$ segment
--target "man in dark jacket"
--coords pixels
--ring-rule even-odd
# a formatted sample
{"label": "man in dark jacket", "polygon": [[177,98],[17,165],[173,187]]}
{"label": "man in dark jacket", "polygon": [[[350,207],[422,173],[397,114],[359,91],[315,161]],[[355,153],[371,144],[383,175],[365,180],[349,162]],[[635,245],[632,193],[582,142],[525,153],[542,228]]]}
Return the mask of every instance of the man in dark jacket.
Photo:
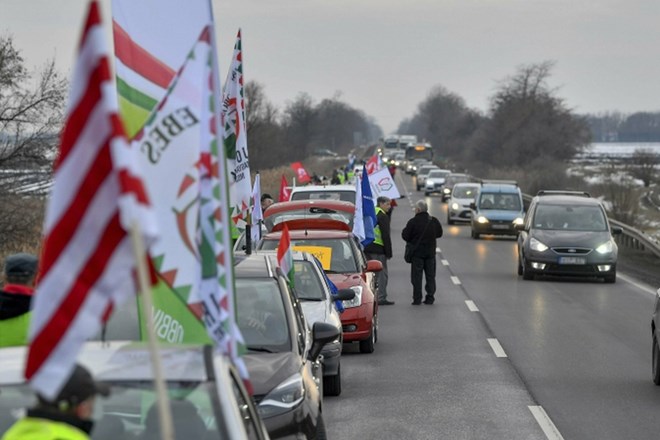
{"label": "man in dark jacket", "polygon": [[374,230],[375,234],[375,240],[364,248],[367,259],[380,261],[384,267],[377,275],[378,295],[378,305],[393,305],[396,303],[387,299],[387,291],[388,277],[387,260],[392,258],[392,248],[390,230],[390,218],[387,213],[390,209],[391,200],[387,197],[381,195],[377,200],[376,212],[377,216],[377,224]]}
{"label": "man in dark jacket", "polygon": [[19,253],[8,256],[5,260],[4,271],[4,285],[0,293],[0,347],[27,345],[30,316],[30,306],[34,289],[34,285],[37,268],[37,258],[33,255],[25,253]]}
{"label": "man in dark jacket", "polygon": [[422,301],[422,282],[423,274],[425,274],[426,286],[425,285],[426,295],[424,304],[433,304],[436,287],[435,279],[436,271],[436,261],[435,257],[436,247],[436,239],[442,236],[443,232],[442,226],[438,220],[428,214],[428,206],[424,201],[420,200],[415,204],[415,216],[409,220],[402,232],[402,237],[409,245],[413,246],[411,269],[411,281],[413,285],[413,300],[412,305],[420,305]]}

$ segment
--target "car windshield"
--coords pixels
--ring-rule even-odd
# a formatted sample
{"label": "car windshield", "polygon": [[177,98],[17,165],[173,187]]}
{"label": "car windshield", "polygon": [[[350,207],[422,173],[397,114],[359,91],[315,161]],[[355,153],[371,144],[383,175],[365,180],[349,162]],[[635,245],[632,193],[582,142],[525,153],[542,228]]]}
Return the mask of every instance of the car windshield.
{"label": "car windshield", "polygon": [[585,231],[593,231],[602,232],[607,231],[607,221],[603,212],[598,206],[553,205],[541,204],[537,206],[533,224],[535,229],[556,230]]}
{"label": "car windshield", "polygon": [[248,350],[277,352],[290,350],[291,346],[289,329],[279,285],[275,279],[250,278],[236,277],[236,311],[238,326],[247,346]]}
{"label": "car windshield", "polygon": [[448,175],[449,173],[448,171],[438,170],[433,170],[429,172],[428,178],[442,178]]}
{"label": "car windshield", "polygon": [[452,193],[453,197],[457,198],[468,199],[474,199],[475,195],[476,195],[477,187],[463,186],[455,186]]}
{"label": "car windshield", "polygon": [[[360,271],[356,262],[356,258],[348,238],[342,239],[320,239],[290,239],[294,250],[307,251],[315,255],[322,263],[324,270],[334,273],[356,273]],[[276,249],[280,240],[264,240],[262,244],[262,249],[267,250],[272,250]]]}
{"label": "car windshield", "polygon": [[295,273],[294,278],[294,283],[298,298],[304,301],[321,301],[325,299],[326,295],[320,278],[318,273],[314,267],[314,263],[309,261],[294,261],[294,268]]}
{"label": "car windshield", "polygon": [[336,200],[347,201],[355,204],[355,191],[345,190],[329,190],[327,191],[298,191],[293,193],[290,200]]}
{"label": "car windshield", "polygon": [[273,227],[278,224],[287,221],[299,219],[304,219],[321,218],[337,220],[346,223],[352,228],[354,213],[350,212],[342,211],[319,207],[311,207],[307,208],[280,212],[278,212],[267,216],[264,220],[264,222],[268,231],[272,231]]}
{"label": "car windshield", "polygon": [[436,168],[434,167],[427,167],[425,166],[421,168],[418,174],[420,175],[424,175],[430,173],[431,171],[432,170]]}
{"label": "car windshield", "polygon": [[[104,382],[110,386],[111,394],[106,398],[95,399],[94,425],[91,440],[112,440],[127,439],[156,440],[161,438],[159,426],[154,385],[151,380],[138,381]],[[214,382],[168,381],[166,384],[171,406],[175,432],[174,438],[178,440],[203,439],[207,438],[228,439],[227,430],[222,419],[216,416],[219,412],[215,389]],[[25,409],[33,406],[36,401],[34,394],[27,385],[2,386],[0,393],[0,437],[22,415]]]}
{"label": "car windshield", "polygon": [[521,203],[518,194],[514,193],[481,193],[479,205],[481,209],[488,210],[500,210],[521,211]]}

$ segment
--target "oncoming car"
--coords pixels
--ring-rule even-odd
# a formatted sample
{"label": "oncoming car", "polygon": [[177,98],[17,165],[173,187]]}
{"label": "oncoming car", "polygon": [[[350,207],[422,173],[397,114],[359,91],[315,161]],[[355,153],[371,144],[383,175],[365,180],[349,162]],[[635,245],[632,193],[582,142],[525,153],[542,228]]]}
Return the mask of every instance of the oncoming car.
{"label": "oncoming car", "polygon": [[456,222],[470,222],[471,218],[471,213],[470,204],[474,201],[479,189],[479,184],[475,183],[456,183],[453,187],[447,207],[447,222],[450,226]]}
{"label": "oncoming car", "polygon": [[518,274],[528,281],[536,275],[571,276],[587,276],[603,278],[606,283],[616,282],[616,270],[618,249],[612,235],[623,233],[620,227],[611,227],[602,204],[585,192],[565,191],[540,191],[533,199],[523,224],[517,227],[520,231],[518,239]]}
{"label": "oncoming car", "polygon": [[424,189],[426,197],[433,193],[442,192],[447,176],[451,174],[451,170],[441,169],[432,169],[425,178]]}
{"label": "oncoming car", "polygon": [[523,223],[524,211],[522,193],[516,182],[510,181],[482,181],[475,201],[470,204],[472,210],[471,217],[471,237],[477,239],[483,234],[518,236],[518,231],[515,226]]}

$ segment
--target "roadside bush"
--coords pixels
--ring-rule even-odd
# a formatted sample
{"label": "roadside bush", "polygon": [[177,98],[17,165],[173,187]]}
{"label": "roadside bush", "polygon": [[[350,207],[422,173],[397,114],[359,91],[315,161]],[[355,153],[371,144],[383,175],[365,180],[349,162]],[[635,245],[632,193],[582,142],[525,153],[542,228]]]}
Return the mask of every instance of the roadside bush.
{"label": "roadside bush", "polygon": [[26,252],[38,255],[40,250],[45,209],[45,199],[20,196],[9,193],[0,194],[0,204],[3,208],[3,212],[0,218],[0,257],[4,259],[6,255],[18,252]]}

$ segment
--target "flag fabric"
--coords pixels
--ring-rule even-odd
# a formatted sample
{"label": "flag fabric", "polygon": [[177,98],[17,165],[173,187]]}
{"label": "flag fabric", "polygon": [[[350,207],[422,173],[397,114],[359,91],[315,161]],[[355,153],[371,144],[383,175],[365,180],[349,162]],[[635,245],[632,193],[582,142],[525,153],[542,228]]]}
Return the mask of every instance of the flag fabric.
{"label": "flag fabric", "polygon": [[368,174],[372,174],[380,169],[381,166],[380,157],[378,154],[374,155],[367,161],[365,165],[365,169],[366,169]]}
{"label": "flag fabric", "polygon": [[304,185],[310,182],[311,178],[307,172],[304,168],[301,162],[295,162],[291,164],[291,168],[295,171],[296,175],[297,182]]}
{"label": "flag fabric", "polygon": [[361,173],[360,179],[361,191],[361,196],[359,200],[356,199],[356,203],[362,204],[361,208],[364,227],[364,238],[361,242],[363,246],[366,246],[374,241],[375,237],[375,227],[377,223],[377,218],[375,210],[375,201],[372,195],[370,184],[370,179],[368,173]]}
{"label": "flag fabric", "polygon": [[261,239],[261,223],[263,220],[263,214],[261,202],[260,174],[257,171],[252,191],[252,201],[251,224],[251,237],[253,242],[256,242]]}
{"label": "flag fabric", "polygon": [[40,266],[39,284],[34,295],[30,334],[30,345],[24,375],[35,390],[47,398],[55,398],[72,370],[79,350],[85,341],[98,332],[111,307],[134,295],[137,289],[133,275],[136,261],[129,234],[130,227],[138,227],[147,248],[158,234],[155,220],[134,152],[129,146],[118,112],[105,37],[97,1],[91,1],[84,27],[73,75],[65,125],[61,135],[59,153],[54,165],[54,183],[48,203],[44,227],[44,240]]}
{"label": "flag fabric", "polygon": [[381,196],[385,196],[393,200],[395,199],[399,199],[401,196],[396,185],[394,177],[389,172],[388,168],[383,168],[369,175],[369,179],[370,185],[374,198]]}
{"label": "flag fabric", "polygon": [[279,193],[278,200],[278,202],[282,202],[289,201],[291,192],[291,189],[290,189],[287,181],[285,175],[282,175]]}
{"label": "flag fabric", "polygon": [[291,242],[288,228],[286,224],[284,224],[277,250],[277,255],[278,265],[286,276],[287,276],[290,286],[294,287],[294,268],[293,257],[291,247]]}
{"label": "flag fabric", "polygon": [[223,131],[223,142],[229,170],[229,181],[231,209],[230,215],[238,231],[244,231],[250,207],[251,188],[245,115],[244,85],[243,68],[241,30],[239,29],[233,53],[232,60],[224,86],[223,95],[222,123]]}
{"label": "flag fabric", "polygon": [[360,179],[356,177],[355,182],[356,188],[356,198],[354,219],[352,232],[355,237],[361,242],[365,240],[365,230],[363,217],[362,196],[362,184]]}

